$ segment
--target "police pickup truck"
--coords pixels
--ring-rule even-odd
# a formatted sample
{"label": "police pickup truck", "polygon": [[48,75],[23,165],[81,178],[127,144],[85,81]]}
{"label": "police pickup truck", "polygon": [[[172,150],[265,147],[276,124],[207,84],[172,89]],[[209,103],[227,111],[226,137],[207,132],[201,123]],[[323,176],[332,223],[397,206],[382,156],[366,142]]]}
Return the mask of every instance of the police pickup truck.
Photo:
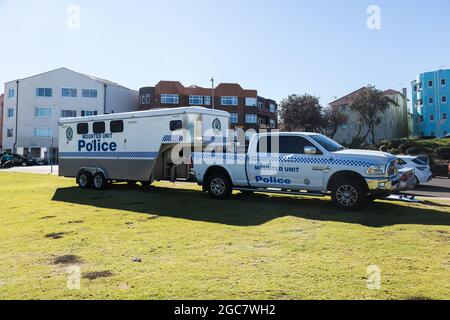
{"label": "police pickup truck", "polygon": [[340,209],[349,210],[358,208],[367,201],[389,196],[399,184],[397,164],[397,158],[390,154],[376,151],[358,150],[349,150],[323,135],[314,133],[266,133],[252,135],[247,151],[240,152],[235,148],[230,151],[225,148],[193,153],[193,170],[197,181],[210,196],[215,199],[224,199],[230,197],[234,189],[246,193],[257,192],[317,196],[325,196],[330,195],[335,205]]}

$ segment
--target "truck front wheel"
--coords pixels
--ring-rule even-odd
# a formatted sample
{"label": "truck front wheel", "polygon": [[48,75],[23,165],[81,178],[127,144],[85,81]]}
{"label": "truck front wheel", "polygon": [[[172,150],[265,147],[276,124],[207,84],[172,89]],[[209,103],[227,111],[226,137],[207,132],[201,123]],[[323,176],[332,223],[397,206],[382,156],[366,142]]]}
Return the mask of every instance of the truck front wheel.
{"label": "truck front wheel", "polygon": [[232,192],[232,187],[230,179],[224,174],[220,173],[216,173],[218,174],[213,174],[208,180],[208,184],[207,184],[209,196],[214,199],[224,199],[229,198]]}
{"label": "truck front wheel", "polygon": [[360,208],[364,204],[365,200],[365,188],[359,183],[353,179],[342,179],[342,181],[335,183],[331,190],[331,194],[332,200],[336,206],[340,209],[345,210],[354,210]]}

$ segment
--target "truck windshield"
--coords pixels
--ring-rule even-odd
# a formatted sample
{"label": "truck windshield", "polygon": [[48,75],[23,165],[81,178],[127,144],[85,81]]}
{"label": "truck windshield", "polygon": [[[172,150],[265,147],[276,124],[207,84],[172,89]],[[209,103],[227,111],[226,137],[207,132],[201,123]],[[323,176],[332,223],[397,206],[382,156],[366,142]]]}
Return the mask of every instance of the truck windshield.
{"label": "truck windshield", "polygon": [[323,148],[330,152],[334,152],[343,150],[346,148],[331,139],[325,136],[321,135],[311,135],[310,137],[315,141],[320,144]]}

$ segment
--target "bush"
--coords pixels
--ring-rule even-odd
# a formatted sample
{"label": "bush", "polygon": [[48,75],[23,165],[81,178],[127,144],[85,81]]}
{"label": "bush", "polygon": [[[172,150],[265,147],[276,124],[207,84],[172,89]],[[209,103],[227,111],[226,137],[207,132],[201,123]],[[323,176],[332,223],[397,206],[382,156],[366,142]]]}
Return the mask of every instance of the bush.
{"label": "bush", "polygon": [[440,159],[449,160],[450,160],[450,146],[446,146],[442,147],[439,147],[434,150],[434,152]]}

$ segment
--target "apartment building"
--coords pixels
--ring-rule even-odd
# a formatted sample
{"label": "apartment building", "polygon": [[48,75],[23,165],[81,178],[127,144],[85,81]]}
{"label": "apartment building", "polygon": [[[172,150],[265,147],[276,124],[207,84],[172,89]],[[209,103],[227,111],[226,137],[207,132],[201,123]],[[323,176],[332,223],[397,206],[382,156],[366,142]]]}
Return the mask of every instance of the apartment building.
{"label": "apartment building", "polygon": [[450,69],[423,73],[418,75],[416,80],[412,81],[412,104],[413,120],[414,136],[425,136],[442,137],[450,133],[450,122],[448,118],[450,115]]}
{"label": "apartment building", "polygon": [[230,112],[231,118],[231,128],[253,129],[257,130],[264,129],[274,129],[278,128],[277,103],[273,100],[259,96],[257,90],[253,90],[243,89],[239,84],[231,83],[222,83],[213,89],[201,87],[194,85],[187,87],[183,86],[181,82],[175,81],[160,81],[155,87],[144,87],[139,90],[140,101],[138,107],[142,110],[158,108],[168,108],[186,106],[200,106],[208,108],[213,108]]}
{"label": "apartment building", "polygon": [[[384,91],[384,94],[388,96],[398,104],[391,104],[380,117],[381,121],[375,131],[375,142],[379,142],[381,140],[391,138],[401,138],[408,137],[408,107],[407,90],[406,88],[401,92],[391,89]],[[362,91],[367,89],[367,87],[363,87],[335,101],[330,104],[331,107],[339,108],[342,112],[348,116],[348,120],[346,124],[338,128],[338,130],[334,138],[337,141],[343,144],[350,144],[355,137],[357,136],[360,129],[360,125],[358,121],[359,117],[359,113],[355,111],[351,110],[349,106],[355,96],[356,96]],[[363,136],[367,131],[367,127],[362,125],[361,132]],[[366,142],[368,143],[372,143],[370,135],[368,135]]]}
{"label": "apartment building", "polygon": [[59,118],[65,117],[88,116],[100,114],[115,113],[134,111],[138,111],[138,91],[132,90],[113,82],[73,71],[66,68],[61,68],[51,71],[5,83],[5,89],[3,127],[2,132],[4,149],[13,152],[39,158],[48,158],[49,152],[57,157],[58,136],[57,123]]}

